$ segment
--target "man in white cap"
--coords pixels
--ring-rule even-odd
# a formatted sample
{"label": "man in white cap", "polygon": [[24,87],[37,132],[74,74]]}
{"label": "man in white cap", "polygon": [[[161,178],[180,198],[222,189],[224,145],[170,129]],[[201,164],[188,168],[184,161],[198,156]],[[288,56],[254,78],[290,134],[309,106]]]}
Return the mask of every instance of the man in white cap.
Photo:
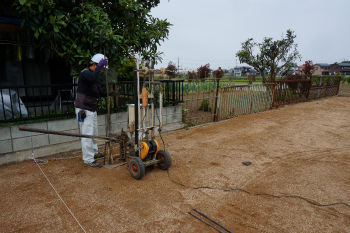
{"label": "man in white cap", "polygon": [[[92,57],[91,61],[90,66],[84,69],[80,73],[78,83],[77,94],[75,102],[76,113],[81,129],[81,134],[92,135],[98,135],[97,118],[97,105],[100,97],[106,97],[107,93],[101,90],[101,87],[99,79],[100,73],[102,73],[105,67],[108,68],[108,58],[101,54],[97,54]],[[97,168],[102,166],[101,164],[95,161],[94,157],[98,154],[98,148],[95,140],[88,138],[81,138],[82,150],[82,157],[84,161],[84,165]],[[114,96],[118,94],[116,91],[113,91],[107,94],[110,96]]]}

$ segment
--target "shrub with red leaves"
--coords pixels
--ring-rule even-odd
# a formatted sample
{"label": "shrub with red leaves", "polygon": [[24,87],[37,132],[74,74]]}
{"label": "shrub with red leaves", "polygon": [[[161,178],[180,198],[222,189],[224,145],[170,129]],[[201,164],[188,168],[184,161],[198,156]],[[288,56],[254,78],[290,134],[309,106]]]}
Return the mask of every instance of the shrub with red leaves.
{"label": "shrub with red leaves", "polygon": [[168,75],[169,79],[171,79],[175,77],[177,73],[177,71],[176,64],[171,61],[168,64],[168,65],[166,69],[166,74]]}
{"label": "shrub with red leaves", "polygon": [[314,72],[315,68],[315,66],[314,66],[312,61],[311,60],[307,60],[309,61],[306,61],[302,70],[302,71],[306,77],[311,77],[313,72]]}
{"label": "shrub with red leaves", "polygon": [[210,69],[210,65],[209,63],[204,66],[200,66],[202,67],[197,68],[197,72],[200,79],[204,80],[205,78],[210,76],[212,70]]}
{"label": "shrub with red leaves", "polygon": [[220,68],[216,70],[213,72],[215,78],[217,79],[221,79],[224,75],[224,71]]}
{"label": "shrub with red leaves", "polygon": [[188,81],[191,82],[198,78],[198,74],[196,72],[192,71],[193,72],[188,71]]}

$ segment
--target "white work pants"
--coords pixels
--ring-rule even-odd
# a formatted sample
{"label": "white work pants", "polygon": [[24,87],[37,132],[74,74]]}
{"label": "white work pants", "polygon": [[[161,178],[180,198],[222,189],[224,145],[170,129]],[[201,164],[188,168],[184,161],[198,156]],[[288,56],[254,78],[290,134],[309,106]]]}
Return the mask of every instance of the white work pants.
{"label": "white work pants", "polygon": [[[97,116],[97,111],[94,112],[86,110],[85,109],[86,117],[83,122],[79,122],[80,130],[81,134],[92,135],[98,135]],[[94,155],[97,153],[98,149],[96,142],[96,141],[90,138],[81,138],[82,152],[82,158],[84,161],[84,163],[90,163],[94,161]],[[76,108],[76,114],[78,120],[78,114],[81,109],[80,108]]]}

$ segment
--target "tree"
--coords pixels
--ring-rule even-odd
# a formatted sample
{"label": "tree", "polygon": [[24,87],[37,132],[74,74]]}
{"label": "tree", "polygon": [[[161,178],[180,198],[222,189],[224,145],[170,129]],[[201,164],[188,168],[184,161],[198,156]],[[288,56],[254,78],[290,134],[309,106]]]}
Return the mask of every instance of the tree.
{"label": "tree", "polygon": [[212,70],[210,69],[210,65],[209,63],[204,66],[200,66],[199,68],[197,68],[198,77],[203,80],[208,77],[210,76]]}
{"label": "tree", "polygon": [[224,76],[224,72],[221,68],[220,66],[219,69],[218,69],[213,72],[214,76],[216,79],[220,79]]}
{"label": "tree", "polygon": [[168,65],[166,69],[166,74],[168,75],[169,79],[171,79],[175,77],[177,73],[177,71],[176,64],[171,61],[168,64]]}
{"label": "tree", "polygon": [[15,0],[13,6],[16,10],[20,18],[25,19],[30,26],[29,30],[33,32],[41,48],[45,47],[50,48],[52,53],[56,56],[63,57],[75,72],[79,71],[88,64],[92,56],[96,53],[104,53],[109,59],[109,65],[119,66],[123,63],[124,59],[128,60],[133,54],[141,54],[144,59],[159,58],[156,47],[168,36],[170,24],[167,20],[161,20],[150,15],[150,10],[159,4],[159,0],[117,0],[113,1],[107,0],[54,0],[48,1],[26,0]]}
{"label": "tree", "polygon": [[259,44],[255,43],[253,39],[251,38],[250,38],[244,42],[241,43],[242,47],[242,49],[236,53],[236,55],[239,59],[240,63],[246,63],[250,65],[260,73],[263,79],[263,82],[266,83],[267,81],[265,76],[267,72],[267,68],[268,66],[267,62],[260,53],[255,55],[253,54],[255,46],[259,46]]}
{"label": "tree", "polygon": [[118,81],[133,81],[134,75],[134,58],[132,57],[127,61],[123,62],[122,66],[120,67],[118,67],[117,72]]}
{"label": "tree", "polygon": [[197,79],[198,77],[198,73],[197,73],[194,71],[190,72],[189,70],[188,72],[188,81],[191,82]]}
{"label": "tree", "polygon": [[314,66],[312,61],[311,60],[307,60],[303,66],[302,70],[303,74],[307,77],[311,77],[315,69],[315,66]]}
{"label": "tree", "polygon": [[[287,29],[286,37],[279,40],[273,41],[273,39],[265,37],[262,43],[256,43],[251,37],[244,42],[242,42],[242,49],[235,54],[239,59],[241,63],[245,63],[251,65],[255,69],[260,72],[264,82],[274,82],[278,72],[285,73],[291,66],[295,64],[294,62],[298,57],[300,60],[300,55],[297,49],[297,44],[293,43],[296,36],[293,31]],[[254,54],[254,47],[258,47],[261,53]],[[266,79],[266,73],[269,73],[269,80]]]}

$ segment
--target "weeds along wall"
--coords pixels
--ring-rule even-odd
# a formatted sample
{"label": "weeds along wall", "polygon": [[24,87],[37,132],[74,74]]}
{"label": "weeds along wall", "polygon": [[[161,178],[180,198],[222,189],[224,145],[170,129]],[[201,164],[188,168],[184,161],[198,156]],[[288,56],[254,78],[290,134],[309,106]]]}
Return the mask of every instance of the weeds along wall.
{"label": "weeds along wall", "polygon": [[[18,130],[19,126],[57,131],[62,131],[72,133],[79,133],[79,124],[76,118],[72,119],[60,120],[20,125],[0,127],[0,165],[15,163],[25,161],[32,156],[32,145],[33,143],[34,154],[36,158],[38,158],[65,152],[82,149],[81,148],[80,138],[74,137],[40,133],[23,131]],[[182,122],[182,106],[180,105],[163,108],[162,118],[163,122],[163,128],[162,132],[166,132],[182,128],[185,126]],[[111,114],[110,134],[120,134],[121,130],[128,131],[128,113],[126,112],[117,113]],[[98,128],[99,136],[106,136],[106,129],[107,115],[98,115]],[[158,125],[159,121],[158,117],[155,117],[155,124]],[[158,109],[155,113],[159,113]]]}

